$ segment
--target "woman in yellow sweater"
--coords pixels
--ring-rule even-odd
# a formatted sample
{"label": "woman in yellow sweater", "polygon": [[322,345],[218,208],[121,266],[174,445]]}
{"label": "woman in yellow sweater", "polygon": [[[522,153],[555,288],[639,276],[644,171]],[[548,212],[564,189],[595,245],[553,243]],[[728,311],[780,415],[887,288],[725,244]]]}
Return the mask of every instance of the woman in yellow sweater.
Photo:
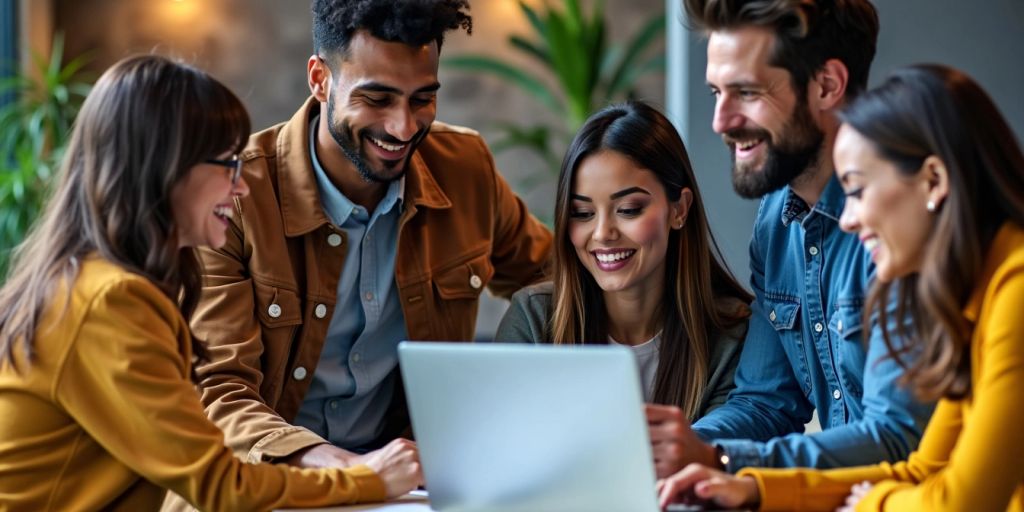
{"label": "woman in yellow sweater", "polygon": [[156,510],[169,489],[202,510],[254,510],[373,501],[405,493],[422,482],[414,444],[399,440],[366,459],[366,465],[343,469],[299,469],[281,465],[243,463],[224,446],[222,433],[207,419],[190,378],[193,359],[203,356],[202,342],[191,337],[187,321],[199,297],[200,275],[194,246],[221,246],[238,197],[249,193],[237,154],[248,139],[250,121],[237,96],[203,72],[154,56],[140,56],[118,62],[100,78],[78,115],[54,193],[39,223],[18,250],[11,273],[0,293],[0,510]]}
{"label": "woman in yellow sweater", "polygon": [[844,230],[858,233],[877,266],[878,281],[865,307],[887,326],[882,298],[898,292],[904,310],[913,314],[908,346],[890,346],[890,354],[908,368],[903,381],[923,397],[940,399],[919,447],[906,462],[826,471],[803,469],[743,469],[736,477],[693,464],[660,484],[662,504],[692,496],[728,507],[758,506],[763,510],[832,510],[839,509],[911,511],[1024,511],[1024,403],[1021,399],[1024,381],[1024,156],[1012,131],[985,92],[965,74],[942,66],[914,66],[897,71],[884,84],[860,97],[844,113],[834,152],[836,171],[848,196],[840,222]]}

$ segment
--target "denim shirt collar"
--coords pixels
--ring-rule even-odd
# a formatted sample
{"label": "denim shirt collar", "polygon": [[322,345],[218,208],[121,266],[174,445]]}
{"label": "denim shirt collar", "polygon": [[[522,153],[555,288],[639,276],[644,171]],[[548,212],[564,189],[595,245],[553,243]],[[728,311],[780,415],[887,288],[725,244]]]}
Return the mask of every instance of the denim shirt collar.
{"label": "denim shirt collar", "polygon": [[845,201],[845,195],[837,178],[834,174],[828,182],[817,203],[811,208],[787,185],[786,190],[786,198],[781,213],[780,220],[783,225],[788,227],[794,220],[801,223],[816,214],[822,215],[838,223]]}
{"label": "denim shirt collar", "polygon": [[[319,115],[315,115],[311,120],[309,134],[310,153],[320,197],[325,211],[333,223],[337,226],[343,226],[352,215],[357,206],[339,190],[330,180],[322,167],[316,154],[315,139],[315,127],[318,123]],[[402,178],[391,182],[384,197],[377,206],[374,213],[378,215],[388,214],[395,206],[400,207],[404,199],[405,183],[404,175]],[[359,218],[360,222],[365,223],[368,219]]]}

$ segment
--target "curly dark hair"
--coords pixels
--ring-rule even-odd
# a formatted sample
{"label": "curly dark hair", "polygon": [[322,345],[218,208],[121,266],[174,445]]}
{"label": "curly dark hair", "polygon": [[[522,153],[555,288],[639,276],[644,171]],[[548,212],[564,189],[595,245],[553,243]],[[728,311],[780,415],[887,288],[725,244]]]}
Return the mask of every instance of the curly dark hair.
{"label": "curly dark hair", "polygon": [[692,27],[706,31],[731,30],[746,26],[754,26],[772,29],[777,37],[771,63],[790,72],[795,91],[803,91],[814,74],[822,69],[827,60],[835,58],[844,63],[849,73],[847,96],[854,97],[866,89],[871,63],[875,55],[879,21],[876,10],[868,0],[683,0]]}
{"label": "curly dark hair", "polygon": [[412,46],[420,46],[436,40],[439,50],[446,31],[463,28],[468,34],[472,34],[472,18],[466,11],[470,8],[468,0],[312,0],[314,50],[319,54],[344,55],[354,33],[360,30],[366,30],[376,38],[391,42],[399,42]]}

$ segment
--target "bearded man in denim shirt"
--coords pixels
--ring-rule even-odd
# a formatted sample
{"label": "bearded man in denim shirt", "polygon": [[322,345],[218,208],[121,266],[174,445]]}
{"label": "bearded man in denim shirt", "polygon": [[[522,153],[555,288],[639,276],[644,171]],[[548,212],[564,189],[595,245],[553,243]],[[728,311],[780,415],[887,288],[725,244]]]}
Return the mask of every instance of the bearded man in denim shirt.
{"label": "bearded man in denim shirt", "polygon": [[[917,445],[933,405],[919,403],[897,383],[903,371],[894,361],[881,357],[887,352],[879,329],[862,330],[861,308],[875,271],[872,257],[886,257],[883,249],[869,255],[855,235],[842,233],[838,223],[845,199],[832,167],[832,146],[839,123],[834,115],[850,98],[865,89],[878,31],[877,12],[867,0],[684,0],[690,21],[709,35],[706,79],[716,99],[713,127],[732,151],[734,189],[745,198],[762,198],[750,247],[751,283],[756,297],[734,389],[727,403],[690,426],[675,407],[648,406],[658,477],[666,477],[692,461],[734,472],[743,467],[843,467],[904,459]],[[811,435],[802,433],[816,408],[823,431]]]}

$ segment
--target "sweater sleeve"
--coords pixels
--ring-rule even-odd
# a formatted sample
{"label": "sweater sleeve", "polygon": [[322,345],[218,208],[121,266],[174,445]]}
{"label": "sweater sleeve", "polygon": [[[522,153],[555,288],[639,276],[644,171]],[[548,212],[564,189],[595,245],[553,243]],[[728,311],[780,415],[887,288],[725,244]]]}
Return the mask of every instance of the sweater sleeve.
{"label": "sweater sleeve", "polygon": [[94,298],[64,362],[53,390],[54,398],[106,451],[142,477],[179,495],[201,510],[261,510],[287,506],[304,507],[385,499],[383,481],[365,466],[348,469],[308,470],[279,465],[243,463],[224,444],[223,434],[205,417],[197,392],[189,380],[189,334],[177,308],[152,285],[141,279],[125,279],[111,284]]}
{"label": "sweater sleeve", "polygon": [[753,476],[759,483],[763,510],[832,510],[842,502],[852,484],[864,480],[876,482],[871,491],[857,506],[857,511],[1005,510],[1024,478],[1024,437],[1015,429],[1024,424],[1024,405],[1019,391],[1024,388],[1024,319],[1018,310],[1024,301],[1024,272],[1017,272],[991,285],[995,287],[988,299],[983,319],[976,325],[972,345],[973,384],[971,405],[942,399],[918,449],[906,462],[832,471],[747,469],[740,473]]}

